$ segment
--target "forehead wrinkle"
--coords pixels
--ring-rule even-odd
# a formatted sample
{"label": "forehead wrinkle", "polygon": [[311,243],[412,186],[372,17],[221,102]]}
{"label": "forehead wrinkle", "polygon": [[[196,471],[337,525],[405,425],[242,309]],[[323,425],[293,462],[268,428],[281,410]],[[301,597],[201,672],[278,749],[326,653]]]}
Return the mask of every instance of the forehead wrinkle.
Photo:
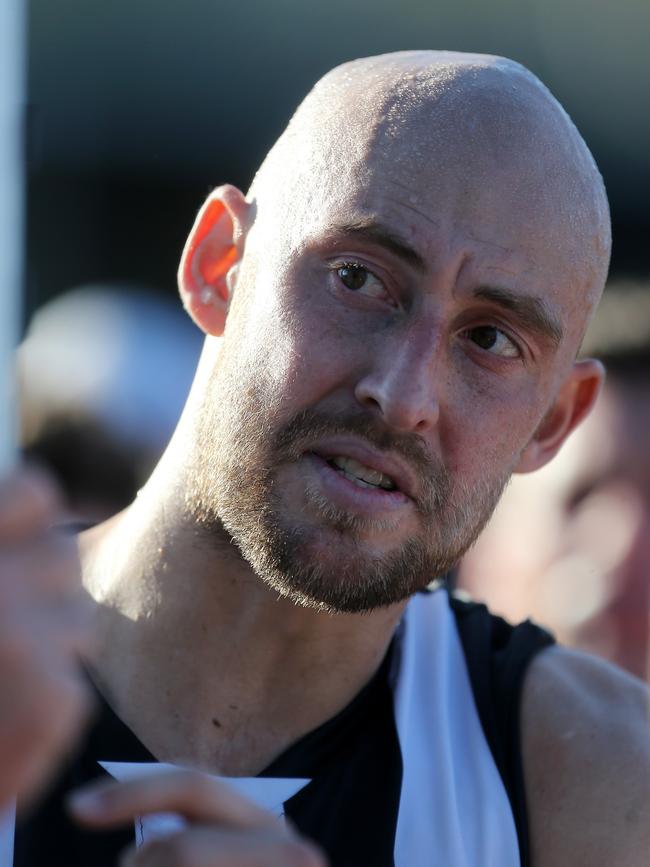
{"label": "forehead wrinkle", "polygon": [[386,196],[386,200],[391,203],[407,210],[419,216],[435,227],[439,227],[440,221],[418,208],[411,202],[395,199],[389,196]]}
{"label": "forehead wrinkle", "polygon": [[[487,240],[483,238],[480,238],[474,233],[470,231],[467,234],[470,239],[479,245],[494,248],[511,255],[515,254],[515,251],[510,247],[491,240]],[[491,266],[497,268],[499,266]]]}

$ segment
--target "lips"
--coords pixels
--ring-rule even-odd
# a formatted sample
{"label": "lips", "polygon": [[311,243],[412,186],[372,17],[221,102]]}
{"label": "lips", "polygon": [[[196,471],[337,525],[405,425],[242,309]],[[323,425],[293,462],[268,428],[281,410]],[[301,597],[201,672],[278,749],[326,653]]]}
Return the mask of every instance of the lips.
{"label": "lips", "polygon": [[401,493],[414,500],[417,487],[411,470],[401,459],[392,453],[380,452],[354,438],[338,438],[319,442],[312,453],[326,461],[330,466],[361,487],[368,487],[389,493]]}

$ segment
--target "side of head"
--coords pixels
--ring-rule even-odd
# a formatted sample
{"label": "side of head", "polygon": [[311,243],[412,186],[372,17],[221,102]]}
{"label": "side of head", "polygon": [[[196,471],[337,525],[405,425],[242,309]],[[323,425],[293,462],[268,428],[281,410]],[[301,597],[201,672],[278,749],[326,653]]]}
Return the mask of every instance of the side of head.
{"label": "side of head", "polygon": [[[215,191],[199,214],[180,265],[179,280],[186,307],[209,336],[193,405],[199,446],[192,458],[194,511],[207,526],[225,527],[257,570],[281,590],[303,601],[355,610],[401,599],[450,566],[479,532],[511,472],[532,470],[548,461],[593,403],[603,373],[597,363],[574,360],[590,314],[603,287],[609,256],[609,222],[602,182],[586,146],[560,106],[529,72],[505,59],[430,52],[411,52],[357,61],[334,70],[307,97],[256,176],[248,198],[229,186]],[[358,495],[327,475],[334,458],[364,486],[383,476],[390,492]],[[241,487],[252,493],[242,506]],[[332,560],[334,542],[341,555]]]}

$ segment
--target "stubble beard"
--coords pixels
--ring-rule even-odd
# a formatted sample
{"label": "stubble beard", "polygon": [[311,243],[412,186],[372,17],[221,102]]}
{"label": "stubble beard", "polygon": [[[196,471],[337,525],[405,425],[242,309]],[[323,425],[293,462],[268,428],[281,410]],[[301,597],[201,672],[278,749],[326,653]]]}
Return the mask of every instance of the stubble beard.
{"label": "stubble beard", "polygon": [[[233,543],[258,576],[278,594],[304,606],[331,612],[361,613],[403,601],[449,571],[473,543],[491,515],[510,476],[510,471],[487,479],[469,489],[453,481],[443,466],[431,458],[418,435],[391,433],[366,412],[331,413],[308,408],[283,423],[257,390],[217,381],[211,393],[216,396],[200,418],[195,457],[187,487],[186,502],[190,517],[206,538],[218,546]],[[421,486],[416,506],[422,530],[386,554],[367,553],[362,539],[370,530],[377,534],[391,529],[390,519],[373,521],[337,507],[314,486],[304,488],[309,514],[288,514],[278,477],[280,469],[300,460],[322,438],[341,435],[359,437],[381,450],[394,451],[410,464]]]}

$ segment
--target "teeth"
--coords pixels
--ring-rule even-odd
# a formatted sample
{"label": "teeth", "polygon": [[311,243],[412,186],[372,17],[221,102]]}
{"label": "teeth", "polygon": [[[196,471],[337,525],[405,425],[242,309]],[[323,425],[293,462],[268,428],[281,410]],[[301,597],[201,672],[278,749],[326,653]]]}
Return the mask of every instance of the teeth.
{"label": "teeth", "polygon": [[387,490],[395,490],[395,485],[388,476],[378,471],[372,469],[349,457],[343,456],[336,456],[330,460],[335,466],[341,470],[346,477],[355,482],[360,483],[365,487],[380,487]]}

